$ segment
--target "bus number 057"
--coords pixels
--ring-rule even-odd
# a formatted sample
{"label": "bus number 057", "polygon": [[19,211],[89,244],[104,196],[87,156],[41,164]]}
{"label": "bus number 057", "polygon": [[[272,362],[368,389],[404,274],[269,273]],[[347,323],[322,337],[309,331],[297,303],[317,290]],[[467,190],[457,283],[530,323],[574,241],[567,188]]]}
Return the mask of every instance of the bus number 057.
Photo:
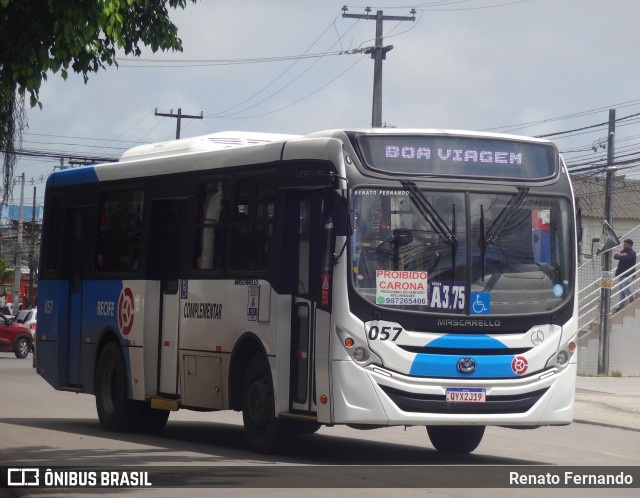
{"label": "bus number 057", "polygon": [[[378,340],[385,341],[390,339],[393,342],[397,340],[399,336],[402,331],[402,327],[393,327],[385,326],[381,328],[377,326],[371,326],[368,332],[368,336],[369,340]],[[396,334],[391,338],[392,332]]]}

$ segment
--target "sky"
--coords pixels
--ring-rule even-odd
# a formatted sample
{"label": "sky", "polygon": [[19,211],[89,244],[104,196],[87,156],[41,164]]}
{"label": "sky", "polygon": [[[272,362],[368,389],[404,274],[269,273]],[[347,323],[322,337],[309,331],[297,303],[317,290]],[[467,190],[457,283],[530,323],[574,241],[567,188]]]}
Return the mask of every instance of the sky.
{"label": "sky", "polygon": [[[175,139],[176,119],[155,116],[155,112],[203,115],[203,119],[182,119],[181,138],[231,130],[305,134],[326,129],[370,127],[374,62],[362,49],[375,45],[375,20],[342,18],[343,3],[326,0],[202,0],[170,14],[183,42],[183,53],[143,51],[140,59],[120,56],[119,66],[91,75],[86,86],[81,75],[71,74],[65,82],[59,74],[51,74],[40,89],[41,109],[30,109],[22,146],[25,150],[119,158],[131,146]],[[484,130],[536,136],[551,134],[571,168],[583,168],[604,163],[609,109],[616,109],[615,154],[622,173],[634,176],[640,172],[640,28],[640,3],[636,0],[432,0],[410,3],[405,0],[385,0],[380,4],[347,4],[348,14],[364,14],[367,6],[391,16],[408,16],[415,9],[415,21],[383,21],[384,46],[393,45],[383,64],[382,121],[386,127]],[[46,177],[61,163],[58,159],[22,157],[16,168],[16,178],[25,173],[25,203],[31,205],[35,186],[37,205],[43,204]],[[12,198],[19,203],[20,189],[15,186]]]}

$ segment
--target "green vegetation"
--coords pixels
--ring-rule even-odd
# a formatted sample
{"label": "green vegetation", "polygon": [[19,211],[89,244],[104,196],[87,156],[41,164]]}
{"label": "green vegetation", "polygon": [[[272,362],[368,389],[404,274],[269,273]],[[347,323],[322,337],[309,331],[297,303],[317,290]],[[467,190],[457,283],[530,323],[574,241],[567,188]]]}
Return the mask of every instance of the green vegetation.
{"label": "green vegetation", "polygon": [[70,70],[82,74],[86,83],[90,74],[108,66],[117,65],[116,53],[140,56],[142,44],[154,51],[182,51],[182,44],[175,25],[169,19],[168,8],[185,8],[189,0],[90,0],[80,1],[42,0],[0,0],[0,153],[3,157],[3,197],[5,201],[12,182],[16,151],[21,147],[21,135],[27,125],[24,110],[25,94],[29,93],[30,105],[42,107],[39,97],[39,89],[49,73],[59,73],[65,80]]}

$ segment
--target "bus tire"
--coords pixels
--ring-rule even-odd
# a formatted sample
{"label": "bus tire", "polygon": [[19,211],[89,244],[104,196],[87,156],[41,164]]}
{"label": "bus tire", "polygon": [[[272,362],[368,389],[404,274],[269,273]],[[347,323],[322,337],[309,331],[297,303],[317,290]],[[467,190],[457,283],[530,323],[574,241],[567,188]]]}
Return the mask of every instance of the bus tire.
{"label": "bus tire", "polygon": [[305,421],[299,423],[299,432],[302,434],[313,434],[317,432],[322,426],[322,424],[314,422],[303,422]]}
{"label": "bus tire", "polygon": [[102,351],[99,358],[96,371],[95,385],[96,407],[101,425],[108,431],[129,431],[135,429],[140,417],[140,405],[127,397],[127,378],[124,360],[118,346],[115,342],[109,342]]}
{"label": "bus tire", "polygon": [[140,403],[138,424],[137,431],[148,434],[156,434],[162,431],[166,425],[171,411],[152,408],[148,402],[137,402]]}
{"label": "bus tire", "polygon": [[482,440],[485,430],[485,426],[427,426],[428,435],[432,444],[439,452],[446,453],[469,453],[475,450]]}
{"label": "bus tire", "polygon": [[275,414],[275,402],[274,391],[268,362],[264,354],[256,354],[249,361],[244,377],[242,395],[242,408],[245,433],[249,444],[252,449],[261,453],[273,453],[285,451],[291,447],[298,435],[297,426],[294,422],[277,418]]}

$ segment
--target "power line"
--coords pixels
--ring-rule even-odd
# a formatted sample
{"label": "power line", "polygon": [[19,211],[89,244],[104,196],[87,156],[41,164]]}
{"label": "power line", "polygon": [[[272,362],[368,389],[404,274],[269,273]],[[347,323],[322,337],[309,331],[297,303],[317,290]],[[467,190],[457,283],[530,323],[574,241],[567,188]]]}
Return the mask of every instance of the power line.
{"label": "power line", "polygon": [[[88,161],[92,163],[104,163],[117,162],[118,158],[114,157],[96,156],[83,154],[73,154],[60,152],[40,151],[28,149],[20,149],[14,152],[14,153],[19,156],[38,158],[58,159],[62,159],[82,161]],[[0,150],[3,154],[8,152],[5,150]]]}
{"label": "power line", "polygon": [[351,69],[366,57],[363,56],[348,67],[343,71],[333,78],[328,81],[323,85],[312,92],[297,100],[279,108],[266,112],[259,114],[249,116],[235,117],[230,115],[225,117],[231,119],[243,119],[260,117],[275,113],[285,109],[293,106],[317,93],[333,82],[339,78]]}
{"label": "power line", "polygon": [[[230,113],[229,112],[242,106],[265,91],[279,80],[297,64],[300,59],[297,59],[261,89],[241,102],[222,111],[214,113],[205,113],[212,117],[220,118],[241,119],[262,116],[276,112],[292,105],[288,105],[277,110],[253,116],[249,116],[234,118],[237,114],[245,112],[271,99],[283,91],[290,86],[322,59],[318,58],[302,72],[280,88],[259,101],[251,105]],[[344,50],[342,47],[342,37],[352,29],[354,25],[352,25],[341,35],[337,30],[335,22],[339,15],[338,15],[313,42],[302,55],[306,55],[308,51],[312,49],[333,25],[338,35],[338,39],[323,53],[330,54],[330,50],[339,42],[341,46],[341,53],[346,54],[353,54],[361,52],[357,49],[351,50]],[[319,89],[308,94],[301,99],[297,100],[294,104],[299,102],[316,93]],[[320,89],[324,88],[327,84],[320,86]],[[337,79],[335,78],[330,81]]]}
{"label": "power line", "polygon": [[611,105],[596,108],[560,116],[529,122],[509,125],[505,125],[481,130],[482,131],[496,131],[503,130],[504,132],[515,131],[525,128],[542,124],[585,116],[598,113],[611,108],[616,108],[618,109],[633,106],[640,105],[640,98],[627,101]]}
{"label": "power line", "polygon": [[[541,135],[535,136],[538,138],[544,138],[566,134],[584,130],[589,129],[601,127],[608,125],[608,122],[605,122],[597,124],[579,128],[575,129]],[[632,117],[640,116],[640,113],[636,113],[622,118],[616,119],[616,123],[623,121]]]}
{"label": "power line", "polygon": [[340,51],[309,54],[294,55],[236,59],[193,59],[189,60],[181,59],[126,59],[129,61],[144,62],[151,65],[134,64],[136,65],[119,64],[118,67],[133,68],[167,68],[204,67],[234,65],[255,64],[264,63],[321,58],[329,56],[336,56],[349,54],[352,52],[348,51]]}
{"label": "power line", "polygon": [[[371,8],[382,8],[390,10],[395,9],[395,10],[415,8],[417,10],[441,12],[466,11],[505,7],[516,4],[529,2],[531,0],[514,0],[501,3],[496,3],[489,5],[482,5],[474,7],[452,8],[451,9],[437,8],[438,7],[445,7],[451,5],[467,3],[473,0],[437,0],[432,2],[398,6],[392,6],[376,7],[372,5],[367,5]],[[363,8],[363,6],[349,5],[346,7],[357,8]]]}
{"label": "power line", "polygon": [[[516,0],[509,2],[500,4],[496,4],[483,6],[474,7],[456,8],[448,9],[430,8],[426,8],[423,10],[434,11],[446,12],[461,11],[465,11],[487,9],[494,8],[503,7],[516,4],[529,2],[531,0]],[[417,8],[421,6],[416,6]]]}
{"label": "power line", "polygon": [[[103,141],[112,142],[135,143],[135,141],[129,140],[122,140],[114,139],[108,140],[104,138],[86,137],[71,136],[63,135],[47,134],[26,132],[22,135],[27,136],[29,135],[45,137],[58,138],[68,139],[87,140]],[[80,145],[78,144],[71,144],[74,145]]]}
{"label": "power line", "polygon": [[[276,77],[269,82],[268,84],[258,91],[238,104],[212,115],[214,117],[218,117],[225,114],[234,109],[238,108],[263,92],[271,86],[296,65],[302,59],[298,58]],[[330,28],[333,25],[338,35],[338,41],[341,45],[341,39],[343,35],[340,35],[335,24],[338,16],[336,16],[330,25],[325,28],[325,29],[305,51],[302,55],[307,55],[307,53],[322,37]],[[274,93],[262,101],[248,108],[250,108],[261,103],[275,95]],[[278,93],[288,86],[287,85],[277,92]],[[332,46],[335,46],[335,42]],[[247,111],[247,108],[243,109]],[[242,110],[237,112],[243,112]]]}
{"label": "power line", "polygon": [[[265,102],[281,92],[291,85],[310,70],[320,59],[317,59],[302,72],[278,90],[252,105],[225,115],[226,111],[222,111],[221,113],[213,114],[207,117],[226,118],[233,118],[233,116],[252,109]],[[270,85],[279,79],[283,72],[279,76],[261,90],[239,104],[227,110],[230,110],[239,107],[267,89]],[[316,90],[297,102],[296,103],[316,93],[327,85],[323,85],[320,89]],[[286,106],[281,109],[285,108],[291,106]],[[250,117],[256,117],[255,115]]]}

